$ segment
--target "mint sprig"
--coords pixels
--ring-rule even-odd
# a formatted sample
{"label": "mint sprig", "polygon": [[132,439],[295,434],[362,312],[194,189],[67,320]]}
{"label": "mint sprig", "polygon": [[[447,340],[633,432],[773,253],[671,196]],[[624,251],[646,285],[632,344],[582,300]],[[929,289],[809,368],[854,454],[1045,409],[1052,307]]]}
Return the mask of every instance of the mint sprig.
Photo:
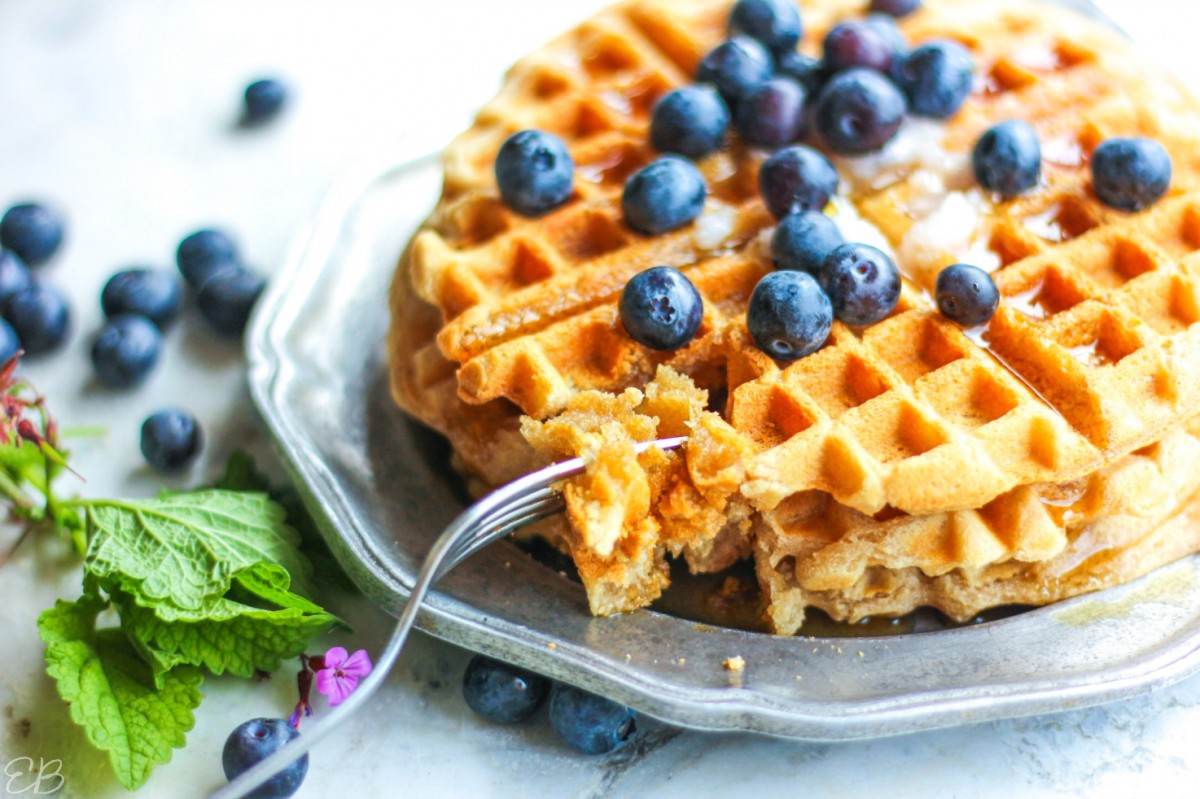
{"label": "mint sprig", "polygon": [[58,692],[69,705],[72,720],[83,728],[91,745],[108,753],[116,778],[131,791],[143,785],[155,765],[170,761],[173,749],[183,746],[185,733],[195,725],[193,712],[201,701],[202,672],[193,666],[181,665],[171,669],[156,683],[149,666],[118,629],[96,630],[96,618],[105,603],[95,597],[83,597],[77,602],[58,601],[55,607],[42,613],[38,620],[39,633],[46,644],[47,672],[55,679]]}
{"label": "mint sprig", "polygon": [[[191,727],[204,671],[248,677],[277,669],[283,659],[300,655],[310,640],[341,622],[302,594],[312,567],[299,549],[300,539],[281,506],[262,491],[214,489],[168,494],[148,500],[81,499],[65,501],[55,497],[45,483],[45,519],[63,526],[68,519],[85,543],[83,595],[77,602],[61,601],[39,618],[39,631],[47,646],[47,670],[91,744],[108,752],[116,777],[131,790],[144,783],[154,765],[167,762]],[[110,607],[118,613],[119,626],[97,630],[94,623],[99,612]],[[5,446],[0,444],[0,471],[4,471]],[[13,466],[27,466],[9,451]],[[24,484],[42,489],[35,476]]]}

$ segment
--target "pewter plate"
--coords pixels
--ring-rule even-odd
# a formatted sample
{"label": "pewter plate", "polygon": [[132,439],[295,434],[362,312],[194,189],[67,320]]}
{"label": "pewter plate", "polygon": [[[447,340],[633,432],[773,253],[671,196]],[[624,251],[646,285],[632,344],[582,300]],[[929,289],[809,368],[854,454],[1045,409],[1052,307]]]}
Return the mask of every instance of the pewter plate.
{"label": "pewter plate", "polygon": [[[436,636],[602,693],[676,725],[715,730],[742,730],[813,740],[867,738],[1084,706],[1119,699],[1177,681],[1200,668],[1200,559],[1190,558],[1128,585],[1001,620],[964,628],[885,637],[839,638],[782,637],[703,625],[647,610],[605,619],[589,615],[582,587],[502,541],[455,569],[430,597],[418,624]],[[338,183],[259,306],[248,340],[252,395],[335,556],[366,596],[396,614],[433,539],[465,505],[438,438],[406,418],[390,402],[384,361],[388,283],[402,246],[436,201],[441,171],[432,157],[406,163],[389,157],[356,170]],[[734,655],[746,659],[744,675],[733,682],[721,663]]]}

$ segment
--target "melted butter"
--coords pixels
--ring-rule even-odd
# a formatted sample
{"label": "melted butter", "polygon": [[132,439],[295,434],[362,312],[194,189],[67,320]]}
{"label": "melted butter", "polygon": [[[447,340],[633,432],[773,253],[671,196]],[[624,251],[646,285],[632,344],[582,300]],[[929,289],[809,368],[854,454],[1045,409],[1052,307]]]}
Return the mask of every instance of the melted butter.
{"label": "melted butter", "polygon": [[1140,605],[1149,602],[1173,605],[1183,607],[1186,603],[1187,595],[1194,591],[1197,580],[1195,569],[1188,562],[1173,568],[1161,569],[1144,578],[1144,583],[1117,600],[1107,601],[1096,598],[1089,598],[1075,605],[1055,611],[1052,616],[1055,620],[1071,626],[1085,626],[1107,619],[1127,618]]}
{"label": "melted butter", "polygon": [[1056,204],[1039,214],[1024,218],[1025,227],[1032,233],[1050,242],[1057,243],[1064,241],[1067,237],[1060,221],[1061,206]]}
{"label": "melted butter", "polygon": [[1030,288],[1020,293],[1004,298],[1007,305],[1027,317],[1034,320],[1042,320],[1051,315],[1049,311],[1041,300],[1043,284],[1039,282]]}

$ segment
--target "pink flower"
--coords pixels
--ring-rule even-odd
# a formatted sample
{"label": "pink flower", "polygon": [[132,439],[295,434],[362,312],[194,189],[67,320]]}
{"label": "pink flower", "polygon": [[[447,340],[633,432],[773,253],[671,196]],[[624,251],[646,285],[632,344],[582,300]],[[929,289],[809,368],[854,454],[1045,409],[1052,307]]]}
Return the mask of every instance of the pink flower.
{"label": "pink flower", "polygon": [[365,650],[358,650],[350,656],[343,647],[335,647],[327,651],[323,659],[323,667],[317,670],[315,681],[317,690],[328,697],[330,706],[336,706],[345,700],[356,689],[359,679],[371,674],[372,665],[369,657]]}

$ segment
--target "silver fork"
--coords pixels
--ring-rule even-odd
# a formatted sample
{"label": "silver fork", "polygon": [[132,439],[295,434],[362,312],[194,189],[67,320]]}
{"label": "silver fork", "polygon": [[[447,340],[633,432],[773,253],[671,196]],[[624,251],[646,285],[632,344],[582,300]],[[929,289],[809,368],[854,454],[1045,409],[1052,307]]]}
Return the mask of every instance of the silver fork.
{"label": "silver fork", "polygon": [[[309,751],[344,720],[352,716],[380,686],[395,663],[416,620],[421,605],[431,585],[468,557],[516,529],[563,511],[564,502],[555,484],[584,470],[583,459],[577,458],[557,463],[513,481],[470,506],[440,535],[428,553],[386,647],[377,660],[372,671],[346,700],[323,716],[305,732],[220,789],[210,794],[209,799],[239,799]],[[687,438],[677,437],[636,444],[636,450],[640,453],[652,447],[668,450],[679,447]]]}

